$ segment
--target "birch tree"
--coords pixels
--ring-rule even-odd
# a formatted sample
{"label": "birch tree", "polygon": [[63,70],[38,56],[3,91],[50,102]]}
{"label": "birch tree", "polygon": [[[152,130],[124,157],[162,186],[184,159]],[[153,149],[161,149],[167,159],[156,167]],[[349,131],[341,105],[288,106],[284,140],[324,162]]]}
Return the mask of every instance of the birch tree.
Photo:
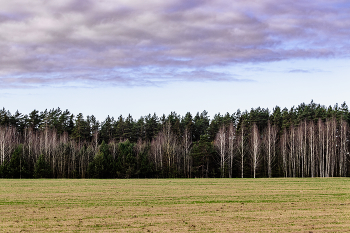
{"label": "birch tree", "polygon": [[241,172],[241,178],[244,178],[244,166],[245,148],[245,127],[243,123],[242,123],[240,127],[239,133],[237,137],[237,144],[240,158]]}
{"label": "birch tree", "polygon": [[275,157],[275,150],[277,135],[277,131],[276,126],[272,125],[271,124],[269,120],[264,134],[265,135],[264,139],[264,143],[265,147],[267,160],[268,176],[270,179],[272,176],[272,165],[274,161]]}
{"label": "birch tree", "polygon": [[336,156],[335,152],[336,152],[335,146],[336,148],[336,122],[335,118],[330,118],[332,119],[327,119],[325,124],[326,130],[326,143],[325,166],[325,176],[328,177],[332,177],[334,174],[335,156]]}
{"label": "birch tree", "polygon": [[233,168],[234,152],[236,145],[236,130],[232,122],[231,122],[229,126],[228,133],[228,149],[229,173],[229,178],[232,178]]}
{"label": "birch tree", "polygon": [[310,176],[313,177],[315,177],[315,173],[316,169],[315,170],[316,164],[315,158],[316,144],[315,126],[312,120],[308,124],[307,130],[308,134],[307,138],[308,138],[309,157],[310,172]]}
{"label": "birch tree", "polygon": [[320,177],[324,177],[326,176],[325,171],[325,147],[326,149],[325,142],[325,129],[324,122],[320,119],[318,119],[317,127],[318,135],[318,159],[317,157],[319,168],[319,175]]}
{"label": "birch tree", "polygon": [[177,141],[175,136],[171,129],[171,125],[169,120],[165,125],[163,129],[164,143],[164,155],[167,162],[168,169],[171,169],[172,165],[175,163],[177,154],[176,151],[176,149]]}
{"label": "birch tree", "polygon": [[282,165],[284,173],[285,178],[286,177],[290,176],[289,170],[288,152],[287,148],[288,138],[288,133],[286,128],[284,128],[281,138],[280,143],[281,152],[282,160]]}
{"label": "birch tree", "polygon": [[304,175],[304,150],[303,152],[304,144],[304,132],[302,124],[296,128],[296,132],[295,151],[295,160],[296,176],[300,176],[303,177]]}
{"label": "birch tree", "polygon": [[184,131],[183,138],[183,151],[184,173],[185,177],[187,177],[189,178],[191,174],[191,164],[190,149],[192,145],[192,136],[190,131],[188,127],[186,127]]}
{"label": "birch tree", "polygon": [[341,118],[340,123],[340,143],[339,162],[339,166],[338,164],[339,170],[339,176],[346,176],[347,172],[347,165],[348,147],[348,137],[347,137],[349,129],[347,122]]}
{"label": "birch tree", "polygon": [[251,134],[251,157],[253,172],[253,177],[256,178],[256,171],[260,161],[261,157],[260,148],[261,144],[261,140],[258,128],[255,122],[252,127]]}
{"label": "birch tree", "polygon": [[289,169],[289,173],[291,177],[296,177],[296,161],[295,148],[296,138],[295,133],[296,135],[295,129],[293,125],[291,125],[289,131],[288,145],[289,147],[289,156],[288,160],[289,164],[288,165]]}
{"label": "birch tree", "polygon": [[217,149],[219,153],[220,159],[220,163],[221,177],[224,177],[225,175],[225,171],[226,153],[226,130],[224,125],[222,126],[221,126],[217,134],[216,135],[214,142],[214,144]]}

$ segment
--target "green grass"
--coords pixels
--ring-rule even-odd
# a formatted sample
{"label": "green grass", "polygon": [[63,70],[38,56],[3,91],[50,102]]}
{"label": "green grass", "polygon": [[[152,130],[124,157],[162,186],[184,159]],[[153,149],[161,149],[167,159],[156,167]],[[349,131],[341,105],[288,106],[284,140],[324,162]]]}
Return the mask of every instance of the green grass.
{"label": "green grass", "polygon": [[59,179],[20,180],[0,179],[0,232],[18,232],[23,231],[34,232],[60,232],[64,231],[77,232],[89,232],[93,231],[110,232],[118,231],[131,232],[197,231],[201,232],[214,231],[268,232],[323,231],[337,232],[350,229],[350,178],[274,178],[272,179],[146,179],[124,180],[81,180]]}

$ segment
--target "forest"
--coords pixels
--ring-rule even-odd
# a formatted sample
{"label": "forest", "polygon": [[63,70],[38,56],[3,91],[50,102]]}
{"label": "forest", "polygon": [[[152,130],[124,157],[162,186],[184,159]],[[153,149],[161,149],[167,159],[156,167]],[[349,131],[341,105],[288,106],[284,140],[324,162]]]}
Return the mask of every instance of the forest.
{"label": "forest", "polygon": [[17,111],[13,114],[4,108],[0,112],[0,177],[5,178],[191,178],[224,177],[228,178],[289,177],[342,177],[350,175],[349,162],[349,132],[350,114],[346,103],[328,107],[312,102],[308,104],[303,103],[289,109],[276,106],[271,110],[263,108],[253,108],[249,111],[219,114],[209,117],[207,110],[193,116],[189,111],[184,117],[172,112],[168,115],[157,116],[150,114],[134,120],[130,114],[126,117],[120,116],[116,119],[108,115],[104,121],[100,122],[93,116],[74,115],[68,110],[63,111],[59,108],[42,111],[34,110],[28,114],[23,114]]}

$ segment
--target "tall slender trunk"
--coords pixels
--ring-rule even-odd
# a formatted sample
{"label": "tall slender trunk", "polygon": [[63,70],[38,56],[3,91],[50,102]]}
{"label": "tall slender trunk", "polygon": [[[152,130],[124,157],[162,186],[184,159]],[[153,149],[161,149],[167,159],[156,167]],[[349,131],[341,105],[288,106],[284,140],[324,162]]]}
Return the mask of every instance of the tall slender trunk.
{"label": "tall slender trunk", "polygon": [[252,128],[251,137],[251,147],[252,153],[251,151],[252,157],[253,173],[253,177],[256,178],[256,172],[258,164],[260,159],[260,155],[259,151],[260,147],[260,136],[258,128],[256,124],[257,123],[254,123]]}

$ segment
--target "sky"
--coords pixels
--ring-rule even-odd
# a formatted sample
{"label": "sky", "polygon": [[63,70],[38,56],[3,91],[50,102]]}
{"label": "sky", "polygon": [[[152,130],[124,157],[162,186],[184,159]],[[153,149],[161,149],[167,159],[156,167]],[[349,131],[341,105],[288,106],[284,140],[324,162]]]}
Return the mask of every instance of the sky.
{"label": "sky", "polygon": [[117,118],[120,114],[126,117],[129,113],[136,119],[149,114],[166,115],[173,111],[181,115],[207,111],[211,117],[218,113],[222,114],[259,107],[272,109],[276,106],[291,108],[303,102],[308,103],[312,100],[325,106],[349,102],[350,72],[350,0],[324,0],[312,1],[290,0],[214,0],[141,0],[63,0],[57,1],[35,0],[0,0],[0,106],[12,112],[30,113],[34,109],[41,111],[59,107],[63,110],[67,109],[74,114],[93,115],[102,122],[109,115]]}

